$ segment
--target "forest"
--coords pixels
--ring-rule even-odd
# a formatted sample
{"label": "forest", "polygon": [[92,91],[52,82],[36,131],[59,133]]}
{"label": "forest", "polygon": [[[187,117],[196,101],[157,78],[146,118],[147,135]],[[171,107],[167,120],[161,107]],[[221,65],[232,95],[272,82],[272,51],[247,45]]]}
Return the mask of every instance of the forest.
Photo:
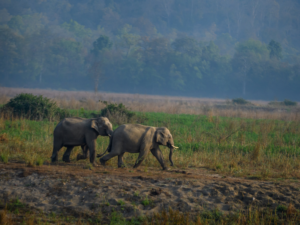
{"label": "forest", "polygon": [[300,0],[294,0],[250,0],[112,0],[88,0],[84,1],[74,0],[0,0],[0,85],[8,87],[43,88],[62,90],[78,90],[129,93],[224,98],[242,97],[246,99],[280,100],[287,99],[300,101]]}

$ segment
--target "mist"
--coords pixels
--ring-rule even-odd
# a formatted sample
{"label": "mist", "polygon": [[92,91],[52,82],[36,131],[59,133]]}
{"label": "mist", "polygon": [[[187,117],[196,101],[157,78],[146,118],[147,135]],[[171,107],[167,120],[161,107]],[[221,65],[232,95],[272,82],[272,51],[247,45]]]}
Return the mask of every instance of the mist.
{"label": "mist", "polygon": [[0,4],[0,85],[6,87],[38,88],[60,90],[82,90],[99,92],[132,93],[159,95],[222,98],[232,98],[241,97],[246,99],[279,100],[287,99],[300,101],[300,2],[295,0],[264,0],[215,0],[211,1],[197,0],[91,0],[84,1],[72,0],[2,0]]}

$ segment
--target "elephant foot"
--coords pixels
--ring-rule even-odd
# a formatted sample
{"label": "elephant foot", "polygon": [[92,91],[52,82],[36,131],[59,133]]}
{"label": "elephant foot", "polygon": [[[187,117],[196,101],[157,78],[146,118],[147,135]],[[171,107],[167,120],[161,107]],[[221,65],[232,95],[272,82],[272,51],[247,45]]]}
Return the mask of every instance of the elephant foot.
{"label": "elephant foot", "polygon": [[82,154],[78,154],[77,157],[77,161],[83,159],[85,159],[88,158],[83,155]]}
{"label": "elephant foot", "polygon": [[170,169],[167,167],[163,167],[163,170],[168,171]]}
{"label": "elephant foot", "polygon": [[53,163],[57,161],[58,161],[58,157],[51,157],[51,162]]}
{"label": "elephant foot", "polygon": [[93,167],[98,167],[98,164],[94,162],[93,164],[92,162]]}
{"label": "elephant foot", "polygon": [[101,165],[105,166],[105,162],[107,162],[101,158],[100,157],[100,161]]}
{"label": "elephant foot", "polygon": [[64,162],[69,163],[71,162],[70,159],[63,159]]}
{"label": "elephant foot", "polygon": [[135,168],[137,168],[141,165],[137,164],[136,164],[132,167]]}
{"label": "elephant foot", "polygon": [[118,165],[118,168],[126,168],[125,164],[121,164],[123,165]]}

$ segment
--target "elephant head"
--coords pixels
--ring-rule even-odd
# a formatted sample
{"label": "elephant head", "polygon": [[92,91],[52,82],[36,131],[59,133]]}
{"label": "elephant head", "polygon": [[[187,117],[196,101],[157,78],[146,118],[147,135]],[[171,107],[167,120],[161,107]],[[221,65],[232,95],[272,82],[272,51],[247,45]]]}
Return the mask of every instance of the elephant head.
{"label": "elephant head", "polygon": [[173,165],[172,156],[174,148],[175,149],[179,147],[174,146],[174,141],[172,136],[170,132],[167,128],[163,127],[159,127],[161,128],[157,128],[155,135],[156,142],[157,144],[166,146],[170,149],[169,158],[171,165],[172,167]]}
{"label": "elephant head", "polygon": [[92,119],[91,123],[91,127],[95,130],[96,130],[99,135],[103,136],[107,136],[111,137],[113,131],[112,126],[112,125],[108,119],[109,118],[104,117],[100,117],[98,118]]}

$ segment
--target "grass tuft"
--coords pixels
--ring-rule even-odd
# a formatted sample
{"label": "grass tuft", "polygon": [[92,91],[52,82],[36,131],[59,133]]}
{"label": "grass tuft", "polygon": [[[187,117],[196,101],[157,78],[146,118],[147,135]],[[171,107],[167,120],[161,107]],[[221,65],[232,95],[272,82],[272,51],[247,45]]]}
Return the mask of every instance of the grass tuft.
{"label": "grass tuft", "polygon": [[146,195],[144,200],[141,201],[142,205],[146,206],[150,205],[151,201],[152,200],[149,200],[147,195]]}
{"label": "grass tuft", "polygon": [[3,153],[0,154],[0,161],[4,163],[8,163],[9,156],[8,155],[8,154],[3,152]]}
{"label": "grass tuft", "polygon": [[38,158],[36,161],[36,165],[39,166],[43,165],[44,163],[44,159],[42,158]]}
{"label": "grass tuft", "polygon": [[8,137],[6,133],[4,133],[0,135],[0,142],[3,143],[7,143],[8,141]]}
{"label": "grass tuft", "polygon": [[261,144],[258,142],[255,146],[255,147],[252,153],[251,158],[253,160],[258,160],[261,154]]}

